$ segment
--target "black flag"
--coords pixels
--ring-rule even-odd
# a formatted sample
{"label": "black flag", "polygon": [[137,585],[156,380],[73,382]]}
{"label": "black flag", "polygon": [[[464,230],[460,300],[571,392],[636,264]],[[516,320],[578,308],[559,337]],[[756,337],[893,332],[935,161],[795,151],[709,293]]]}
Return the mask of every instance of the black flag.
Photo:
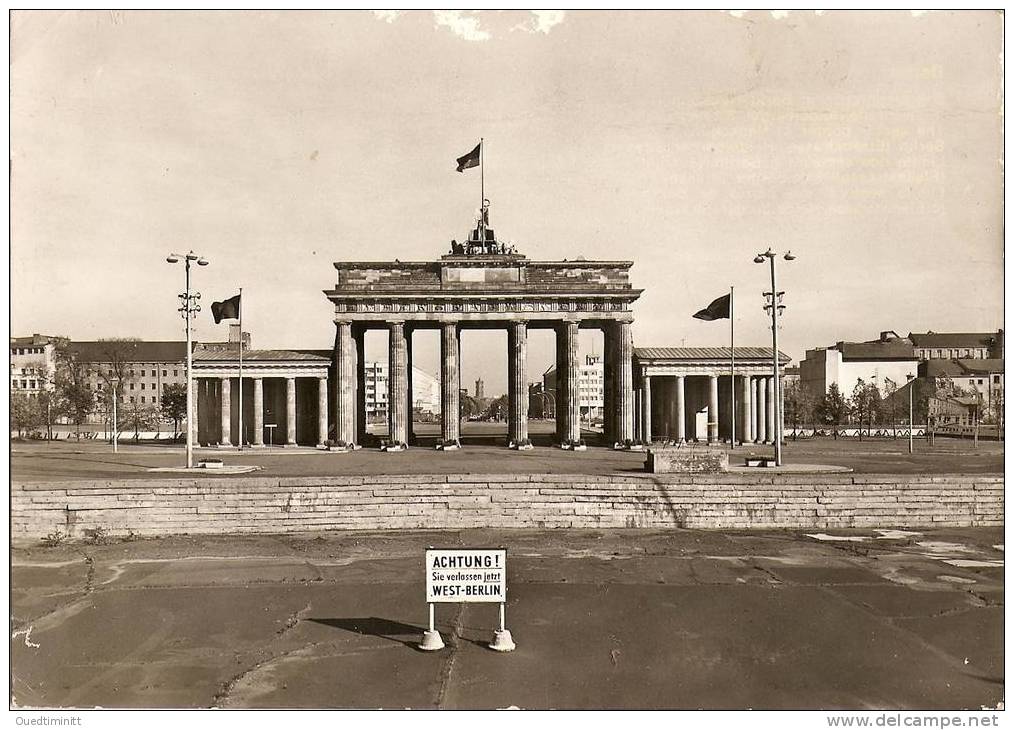
{"label": "black flag", "polygon": [[482,142],[480,142],[472,151],[461,157],[457,158],[457,170],[459,173],[464,171],[465,169],[479,166],[480,162],[480,154]]}
{"label": "black flag", "polygon": [[730,312],[731,294],[726,294],[716,299],[704,309],[694,313],[692,317],[707,321],[711,321],[730,317]]}
{"label": "black flag", "polygon": [[216,324],[220,323],[223,319],[237,319],[240,317],[241,295],[237,295],[221,302],[214,302],[211,306],[211,310]]}

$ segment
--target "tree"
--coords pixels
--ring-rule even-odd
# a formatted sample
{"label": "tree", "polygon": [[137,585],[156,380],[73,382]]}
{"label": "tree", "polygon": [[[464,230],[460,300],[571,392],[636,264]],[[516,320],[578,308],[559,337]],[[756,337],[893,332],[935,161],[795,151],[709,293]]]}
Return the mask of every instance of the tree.
{"label": "tree", "polygon": [[858,421],[859,427],[859,440],[862,441],[862,433],[863,421],[869,408],[868,391],[867,385],[863,379],[859,377],[854,387],[852,394],[847,403],[851,420]]}
{"label": "tree", "polygon": [[42,417],[37,400],[23,393],[16,393],[11,395],[10,408],[10,430],[18,432],[18,437],[22,437],[42,424]]}
{"label": "tree", "polygon": [[37,398],[41,425],[46,426],[46,436],[47,440],[52,440],[53,436],[52,427],[62,413],[60,403],[54,390],[50,390],[46,388],[44,382],[43,387]]}
{"label": "tree", "polygon": [[816,409],[819,420],[826,425],[832,426],[835,440],[838,436],[838,426],[844,422],[848,413],[848,406],[836,383],[832,383]]}
{"label": "tree", "polygon": [[793,440],[795,440],[800,424],[812,423],[815,417],[816,402],[809,390],[798,381],[790,381],[784,387],[784,395],[787,419],[794,425]]}
{"label": "tree", "polygon": [[867,421],[872,432],[873,423],[881,423],[885,418],[885,414],[886,406],[879,388],[875,382],[870,382],[867,387],[868,409]]}
{"label": "tree", "polygon": [[154,427],[158,420],[158,410],[156,406],[137,403],[126,404],[125,410],[125,422],[134,432],[134,441],[139,440],[140,431],[144,430],[148,430]]}
{"label": "tree", "polygon": [[129,417],[130,408],[120,398],[117,402],[117,424],[112,424],[112,397],[123,393],[127,382],[132,379],[132,374],[127,367],[133,362],[132,355],[140,338],[109,338],[100,340],[99,358],[101,362],[96,364],[96,371],[104,384],[104,393],[103,402],[105,406],[107,421],[110,425],[110,432],[114,430],[118,433],[130,424]]}
{"label": "tree", "polygon": [[894,380],[885,377],[884,382],[883,415],[891,422],[892,428],[892,437],[897,440],[897,412],[898,404],[897,399],[898,387]]}
{"label": "tree", "polygon": [[180,430],[179,426],[181,422],[185,420],[187,415],[187,390],[185,384],[178,383],[167,386],[163,391],[160,404],[162,417],[166,420],[172,422],[174,426],[174,435],[178,436]]}
{"label": "tree", "polygon": [[79,353],[73,350],[67,338],[59,338],[55,344],[54,350],[56,369],[54,381],[55,396],[59,402],[59,410],[68,417],[77,429],[77,439],[80,440],[80,426],[88,417],[94,408],[95,399],[94,394],[88,385],[86,364],[81,361]]}

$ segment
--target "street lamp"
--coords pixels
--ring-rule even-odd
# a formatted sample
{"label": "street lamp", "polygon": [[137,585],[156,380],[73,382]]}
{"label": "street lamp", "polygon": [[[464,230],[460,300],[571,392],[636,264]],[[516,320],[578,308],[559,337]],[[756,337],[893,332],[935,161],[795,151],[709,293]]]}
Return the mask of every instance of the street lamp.
{"label": "street lamp", "polygon": [[186,380],[187,404],[186,427],[187,431],[186,444],[186,468],[193,468],[193,425],[191,421],[193,412],[192,367],[191,321],[202,309],[197,302],[200,298],[200,293],[190,294],[190,274],[191,262],[195,261],[200,266],[207,266],[209,262],[192,251],[184,255],[172,253],[165,259],[170,265],[185,261],[185,292],[179,295],[181,302],[180,312],[185,321],[186,341]]}
{"label": "street lamp", "polygon": [[[779,370],[778,335],[778,315],[785,307],[780,303],[784,293],[777,290],[776,280],[775,259],[777,254],[769,248],[765,252],[757,254],[753,260],[756,264],[763,264],[766,260],[770,262],[771,292],[764,292],[765,297],[770,296],[770,304],[765,305],[765,310],[770,309],[772,322],[772,341],[773,345],[772,360],[774,383],[775,417],[774,439],[776,467],[782,465],[781,447],[782,443],[782,403]],[[785,261],[793,261],[796,257],[790,251],[785,253],[783,257]]]}
{"label": "street lamp", "polygon": [[914,412],[913,401],[914,381],[915,375],[909,372],[906,376],[909,383],[909,440],[908,453],[913,454],[913,434],[914,424],[913,417]]}

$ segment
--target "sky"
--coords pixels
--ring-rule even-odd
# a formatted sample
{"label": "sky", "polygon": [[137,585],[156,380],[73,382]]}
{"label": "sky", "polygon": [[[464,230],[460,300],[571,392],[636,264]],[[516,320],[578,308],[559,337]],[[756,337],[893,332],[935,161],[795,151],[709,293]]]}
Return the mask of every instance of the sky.
{"label": "sky", "polygon": [[[849,12],[347,11],[341,12],[15,11],[11,23],[11,334],[183,339],[176,297],[183,287],[183,269],[164,262],[167,253],[193,250],[211,261],[192,277],[205,305],[195,330],[198,340],[225,339],[226,325],[213,325],[209,304],[244,289],[244,325],[259,348],[329,348],[334,340],[333,312],[322,291],[335,285],[334,261],[434,260],[465,236],[480,200],[478,170],[456,173],[454,160],[485,138],[485,188],[497,234],[531,259],[630,259],[632,285],[645,291],[634,307],[634,346],[727,346],[730,323],[693,320],[691,314],[735,287],[737,345],[769,345],[771,335],[761,293],[769,288],[769,270],[751,261],[760,250],[793,251],[796,261],[778,260],[779,289],[786,291],[779,347],[798,363],[808,348],[876,338],[881,331],[991,331],[1003,326],[1001,14],[994,12]],[[463,339],[462,385],[484,376],[487,395],[506,389],[506,336],[499,332],[468,332]],[[530,381],[553,361],[551,336],[534,332],[528,349]],[[426,333],[415,342],[416,365],[437,373],[437,339]],[[369,359],[385,357],[384,335],[368,337]],[[601,352],[601,338],[583,333],[582,350]]]}

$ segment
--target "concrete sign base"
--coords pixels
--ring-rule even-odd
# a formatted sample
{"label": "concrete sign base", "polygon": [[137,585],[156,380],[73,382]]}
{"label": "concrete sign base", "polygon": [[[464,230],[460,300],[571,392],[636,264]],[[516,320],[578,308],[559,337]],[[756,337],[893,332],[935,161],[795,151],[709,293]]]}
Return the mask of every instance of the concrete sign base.
{"label": "concrete sign base", "polygon": [[498,630],[494,632],[494,640],[489,644],[489,648],[493,649],[494,651],[505,652],[513,651],[516,647],[509,630]]}
{"label": "concrete sign base", "polygon": [[426,651],[436,651],[444,648],[444,644],[439,632],[435,630],[426,630],[423,634],[423,639],[419,646],[420,649]]}

